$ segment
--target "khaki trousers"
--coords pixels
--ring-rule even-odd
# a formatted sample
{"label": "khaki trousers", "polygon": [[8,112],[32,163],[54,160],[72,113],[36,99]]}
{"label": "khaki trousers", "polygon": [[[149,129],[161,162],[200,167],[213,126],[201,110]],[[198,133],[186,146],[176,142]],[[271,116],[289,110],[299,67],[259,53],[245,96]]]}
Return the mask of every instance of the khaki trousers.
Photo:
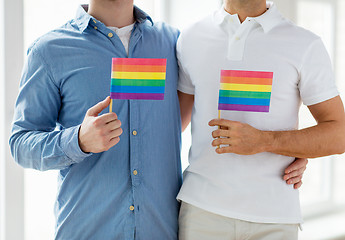
{"label": "khaki trousers", "polygon": [[234,219],[211,213],[184,202],[182,202],[179,218],[179,240],[298,240],[298,224],[275,224],[255,223]]}

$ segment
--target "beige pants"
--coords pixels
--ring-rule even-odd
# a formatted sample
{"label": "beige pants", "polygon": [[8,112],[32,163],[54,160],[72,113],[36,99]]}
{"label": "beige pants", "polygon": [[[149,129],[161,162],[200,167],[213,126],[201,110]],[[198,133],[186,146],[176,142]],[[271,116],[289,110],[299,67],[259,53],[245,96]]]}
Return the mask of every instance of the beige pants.
{"label": "beige pants", "polygon": [[298,224],[272,224],[254,223],[226,217],[208,212],[187,203],[183,202],[181,206],[179,218],[179,240],[298,240]]}

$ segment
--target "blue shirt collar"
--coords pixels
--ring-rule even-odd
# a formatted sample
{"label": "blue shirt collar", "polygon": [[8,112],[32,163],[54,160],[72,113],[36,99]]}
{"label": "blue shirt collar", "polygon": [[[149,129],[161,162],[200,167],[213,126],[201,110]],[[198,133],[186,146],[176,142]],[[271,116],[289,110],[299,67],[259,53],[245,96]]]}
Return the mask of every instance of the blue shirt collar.
{"label": "blue shirt collar", "polygon": [[[76,13],[75,21],[78,26],[80,31],[83,32],[86,30],[90,23],[90,21],[99,21],[87,13],[88,7],[87,3],[86,5],[80,5],[77,10],[77,15]],[[151,17],[139,8],[135,6],[134,7],[134,16],[136,20],[139,24],[143,23],[147,20],[149,20],[153,26],[154,24]]]}

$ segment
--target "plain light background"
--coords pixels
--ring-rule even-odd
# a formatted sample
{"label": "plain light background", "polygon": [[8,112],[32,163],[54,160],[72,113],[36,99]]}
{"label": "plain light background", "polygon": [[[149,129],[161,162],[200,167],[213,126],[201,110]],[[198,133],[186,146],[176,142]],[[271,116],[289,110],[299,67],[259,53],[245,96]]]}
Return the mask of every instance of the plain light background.
{"label": "plain light background", "polygon": [[[0,240],[42,240],[53,239],[55,221],[53,213],[54,204],[57,188],[56,181],[57,175],[56,171],[40,172],[33,170],[24,170],[17,166],[9,154],[8,143],[9,128],[12,116],[14,100],[17,94],[20,73],[27,48],[36,38],[74,17],[78,4],[88,2],[77,0],[0,0],[0,22],[3,26],[0,31],[0,125],[0,231]],[[325,239],[345,239],[345,193],[343,189],[345,185],[345,162],[344,155],[310,160],[303,180],[304,184],[301,190],[301,203],[305,218],[304,231],[300,233],[300,239],[304,240]],[[282,12],[296,23],[311,30],[321,36],[333,61],[337,78],[337,82],[340,92],[345,94],[345,68],[345,17],[341,13],[345,13],[345,0],[276,0],[277,5]],[[217,9],[221,6],[221,0],[135,0],[136,4],[150,14],[155,21],[165,21],[178,28],[182,29]],[[183,146],[182,150],[183,168],[188,166],[188,152],[190,144],[190,127],[183,134]],[[304,106],[301,112],[301,127],[309,126],[316,123]]]}

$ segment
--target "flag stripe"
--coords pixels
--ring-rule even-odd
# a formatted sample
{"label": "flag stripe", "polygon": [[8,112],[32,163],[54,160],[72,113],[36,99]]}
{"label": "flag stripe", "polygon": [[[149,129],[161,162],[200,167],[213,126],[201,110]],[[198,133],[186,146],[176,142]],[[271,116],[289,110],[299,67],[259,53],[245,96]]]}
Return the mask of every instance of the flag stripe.
{"label": "flag stripe", "polygon": [[269,106],[262,106],[248,105],[230,104],[219,104],[218,109],[221,110],[230,110],[241,111],[258,112],[269,112]]}
{"label": "flag stripe", "polygon": [[147,86],[111,86],[111,92],[115,93],[162,93],[164,94],[165,87]]}
{"label": "flag stripe", "polygon": [[272,86],[270,85],[257,85],[241,84],[237,84],[221,83],[220,89],[222,90],[226,90],[243,91],[247,91],[264,92],[271,92],[272,88]]}
{"label": "flag stripe", "polygon": [[161,80],[143,79],[112,79],[111,84],[113,86],[165,86],[165,80]]}
{"label": "flag stripe", "polygon": [[247,98],[242,98],[224,97],[219,97],[219,104],[233,104],[250,105],[254,105],[269,106],[270,104],[270,99],[265,99]]}
{"label": "flag stripe", "polygon": [[258,92],[240,91],[224,90],[220,90],[219,92],[219,96],[222,97],[228,97],[245,98],[251,98],[266,99],[270,99],[271,93],[272,92]]}
{"label": "flag stripe", "polygon": [[221,76],[232,77],[240,77],[257,78],[273,78],[273,72],[268,72],[252,71],[228,70],[221,70]]}
{"label": "flag stripe", "polygon": [[112,78],[119,79],[150,79],[165,80],[166,76],[166,73],[164,72],[160,73],[162,72],[112,72]]}
{"label": "flag stripe", "polygon": [[166,72],[166,65],[114,65],[112,71],[115,72]]}
{"label": "flag stripe", "polygon": [[110,95],[112,99],[126,99],[151,100],[164,100],[164,93],[158,93],[160,94],[152,93],[117,93],[111,92],[111,94]]}
{"label": "flag stripe", "polygon": [[221,83],[231,83],[244,84],[248,84],[265,85],[272,85],[272,78],[256,78],[238,77],[223,77],[222,75],[221,79]]}
{"label": "flag stripe", "polygon": [[116,65],[166,65],[166,59],[158,59],[140,58],[113,58],[112,61],[113,66]]}

